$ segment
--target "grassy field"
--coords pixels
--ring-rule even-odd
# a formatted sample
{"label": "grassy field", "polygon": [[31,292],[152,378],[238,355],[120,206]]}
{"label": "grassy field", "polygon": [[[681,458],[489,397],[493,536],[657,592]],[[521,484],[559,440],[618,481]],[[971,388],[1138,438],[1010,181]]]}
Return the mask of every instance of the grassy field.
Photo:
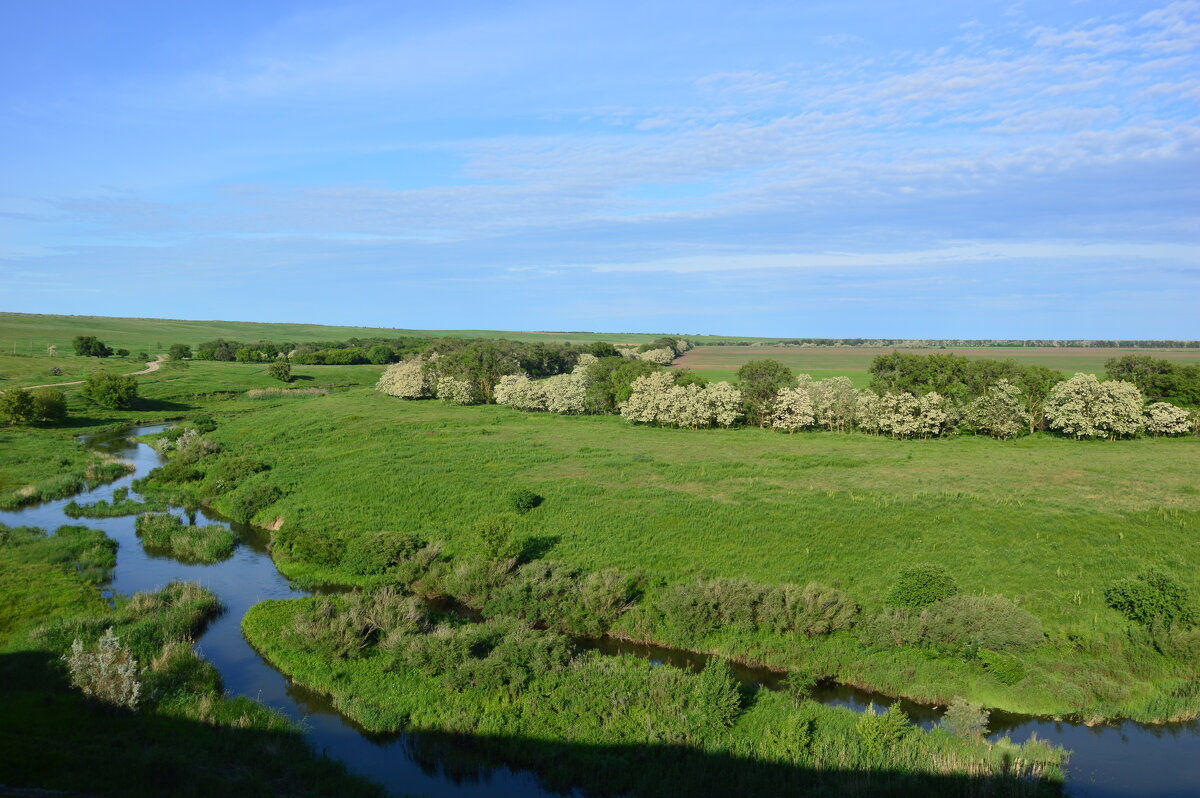
{"label": "grassy field", "polygon": [[1185,363],[1200,363],[1200,349],[1159,349],[996,347],[945,349],[907,349],[850,347],[698,346],[676,360],[675,367],[690,368],[708,379],[733,381],[740,366],[751,360],[772,359],[780,361],[798,373],[808,373],[815,379],[847,375],[859,389],[867,387],[870,381],[869,366],[876,356],[897,351],[921,354],[953,354],[975,358],[1013,359],[1022,364],[1040,365],[1069,374],[1080,372],[1103,376],[1107,360],[1129,354],[1143,355]]}
{"label": "grassy field", "polygon": [[[295,342],[343,340],[354,337],[380,337],[391,338],[407,336],[480,338],[500,338],[523,341],[580,342],[605,341],[616,344],[639,344],[654,340],[664,333],[607,333],[572,331],[417,330],[401,328],[357,327],[310,324],[127,318],[0,313],[0,354],[42,354],[48,345],[56,345],[61,355],[69,352],[72,339],[79,335],[94,335],[114,349],[125,348],[135,353],[143,351],[153,354],[164,351],[173,343],[195,344],[220,337],[246,342],[262,340]],[[769,339],[729,336],[687,336],[691,340],[714,342],[725,341],[760,341]]]}
{"label": "grassy field", "polygon": [[[756,429],[699,431],[634,427],[615,417],[571,417],[523,413],[500,407],[451,407],[435,402],[405,402],[357,387],[334,395],[257,404],[257,410],[229,415],[213,435],[231,451],[250,453],[270,464],[269,479],[286,494],[254,520],[343,542],[373,530],[403,530],[446,543],[450,554],[481,555],[480,523],[506,510],[508,493],[521,486],[546,497],[543,505],[519,520],[518,535],[537,542],[545,557],[590,570],[612,567],[648,573],[651,586],[702,576],[742,577],[768,584],[816,580],[843,589],[875,613],[900,567],[932,562],[947,566],[967,594],[1003,594],[1042,619],[1051,642],[1026,660],[1034,675],[1015,686],[1001,685],[976,666],[904,649],[875,653],[841,637],[810,643],[725,631],[698,641],[666,636],[637,613],[627,616],[622,633],[790,668],[815,664],[826,675],[937,704],[961,694],[995,707],[1035,713],[1166,718],[1196,711],[1194,695],[1170,698],[1195,670],[1128,644],[1128,622],[1104,605],[1104,587],[1154,564],[1180,576],[1193,594],[1200,589],[1192,564],[1200,557],[1200,442],[1194,438],[1081,443],[1042,435],[1006,442],[968,436],[928,442],[821,433],[789,436]],[[345,581],[340,570],[284,561],[284,572],[309,581]]]}

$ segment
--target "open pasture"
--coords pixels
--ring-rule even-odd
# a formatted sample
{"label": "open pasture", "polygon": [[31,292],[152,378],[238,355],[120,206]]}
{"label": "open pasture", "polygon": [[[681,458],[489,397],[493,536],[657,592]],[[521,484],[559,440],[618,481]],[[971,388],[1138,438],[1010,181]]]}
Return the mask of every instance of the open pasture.
{"label": "open pasture", "polygon": [[815,380],[836,376],[848,376],[858,388],[866,388],[870,381],[869,367],[876,356],[896,351],[924,355],[935,354],[953,354],[974,358],[1011,359],[1024,364],[1045,366],[1068,374],[1083,372],[1103,377],[1107,360],[1129,354],[1142,355],[1184,363],[1200,363],[1200,349],[1127,349],[1123,348],[983,347],[976,348],[912,349],[880,347],[705,346],[697,346],[676,361],[675,367],[689,368],[708,378],[718,380],[733,380],[738,369],[750,360],[772,359],[780,361],[798,373],[809,373]]}

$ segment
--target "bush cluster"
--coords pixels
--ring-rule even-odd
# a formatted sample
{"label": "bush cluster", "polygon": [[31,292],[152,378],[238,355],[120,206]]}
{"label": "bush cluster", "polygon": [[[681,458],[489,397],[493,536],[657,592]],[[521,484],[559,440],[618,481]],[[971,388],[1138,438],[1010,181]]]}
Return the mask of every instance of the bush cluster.
{"label": "bush cluster", "polygon": [[693,639],[700,638],[723,626],[731,626],[747,630],[760,629],[786,634],[798,634],[811,637],[853,628],[859,618],[860,607],[842,591],[813,582],[803,587],[794,584],[766,585],[735,579],[713,579],[670,585],[661,594],[657,607],[668,627]]}

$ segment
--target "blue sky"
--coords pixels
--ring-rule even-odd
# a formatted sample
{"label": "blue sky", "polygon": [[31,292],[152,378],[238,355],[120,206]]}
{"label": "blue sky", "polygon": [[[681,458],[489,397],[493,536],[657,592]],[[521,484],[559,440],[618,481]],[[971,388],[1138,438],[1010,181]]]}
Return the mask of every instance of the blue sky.
{"label": "blue sky", "polygon": [[5,1],[0,54],[0,309],[29,312],[315,322],[397,327],[633,331],[791,336],[1200,338],[1200,2],[742,2],[189,3]]}

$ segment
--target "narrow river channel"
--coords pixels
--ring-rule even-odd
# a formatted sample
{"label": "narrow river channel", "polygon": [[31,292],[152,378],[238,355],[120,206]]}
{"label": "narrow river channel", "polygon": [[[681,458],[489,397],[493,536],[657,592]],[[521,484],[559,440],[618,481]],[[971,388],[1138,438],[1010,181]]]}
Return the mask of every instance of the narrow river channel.
{"label": "narrow river channel", "polygon": [[[233,524],[239,543],[230,559],[211,565],[190,565],[145,553],[134,530],[134,517],[74,520],[62,513],[68,498],[0,514],[0,522],[13,526],[34,526],[52,530],[64,524],[82,524],[103,530],[120,544],[111,592],[125,594],[156,589],[176,579],[197,581],[215,592],[225,609],[197,641],[197,650],[219,670],[227,693],[250,696],[300,722],[314,747],[398,794],[438,796],[560,796],[541,787],[535,774],[519,769],[498,768],[463,773],[459,765],[449,770],[419,753],[412,735],[370,736],[336,711],[326,699],[294,684],[264,661],[243,638],[239,624],[246,611],[259,601],[310,595],[291,586],[275,567],[266,550],[267,533]],[[1157,726],[1130,723],[1093,727],[994,712],[990,726],[992,738],[1007,735],[1019,742],[1034,735],[1072,750],[1067,775],[1067,794],[1079,798],[1106,798],[1118,796],[1192,797],[1200,795],[1200,724],[1195,722]],[[161,425],[84,437],[84,444],[135,463],[135,473],[75,497],[81,504],[107,498],[160,464],[160,456],[151,448],[130,439],[162,429]],[[703,667],[704,656],[613,641],[601,641],[593,645],[609,655],[627,653],[690,668]],[[841,686],[829,686],[818,691],[817,701],[862,711],[870,701],[885,707],[892,699]],[[938,721],[938,710],[905,701],[901,705],[915,721],[928,728]],[[735,675],[744,682],[772,687],[778,679],[769,672],[735,666]],[[208,522],[230,526],[225,521],[205,516]]]}

